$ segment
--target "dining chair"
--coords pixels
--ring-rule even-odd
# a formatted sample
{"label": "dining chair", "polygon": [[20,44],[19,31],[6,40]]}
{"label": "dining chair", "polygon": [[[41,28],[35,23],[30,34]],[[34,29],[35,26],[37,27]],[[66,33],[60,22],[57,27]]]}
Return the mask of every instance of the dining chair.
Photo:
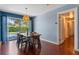
{"label": "dining chair", "polygon": [[32,32],[31,34],[32,40],[32,44],[34,48],[37,47],[39,47],[41,44],[40,39],[40,35],[42,35],[37,33],[37,32]]}
{"label": "dining chair", "polygon": [[21,45],[21,50],[23,46],[27,46],[28,41],[29,41],[27,37],[22,35],[19,33],[17,33],[17,43],[18,49]]}
{"label": "dining chair", "polygon": [[20,33],[17,33],[17,45],[19,49],[21,39],[20,38]]}

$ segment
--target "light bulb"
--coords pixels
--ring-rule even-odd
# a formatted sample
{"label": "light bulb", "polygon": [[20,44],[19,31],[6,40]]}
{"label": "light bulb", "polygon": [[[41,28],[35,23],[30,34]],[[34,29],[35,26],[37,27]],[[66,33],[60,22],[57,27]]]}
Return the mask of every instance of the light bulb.
{"label": "light bulb", "polygon": [[74,17],[73,12],[70,12],[69,15],[70,18],[73,18]]}

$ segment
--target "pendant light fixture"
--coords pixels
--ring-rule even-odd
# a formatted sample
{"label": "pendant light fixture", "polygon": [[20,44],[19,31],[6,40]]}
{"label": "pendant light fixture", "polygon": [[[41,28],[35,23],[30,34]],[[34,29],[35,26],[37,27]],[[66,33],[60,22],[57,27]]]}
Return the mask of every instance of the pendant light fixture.
{"label": "pendant light fixture", "polygon": [[[27,15],[24,15],[23,17],[23,21],[26,23],[28,23],[30,19],[31,18]],[[29,8],[25,8],[25,9],[27,13],[27,9]]]}
{"label": "pendant light fixture", "polygon": [[[28,24],[30,20],[30,17],[28,15],[24,15],[23,18],[23,20],[26,25],[27,29],[27,33],[26,33],[28,37],[29,24]],[[25,8],[25,9],[27,13],[27,8]]]}

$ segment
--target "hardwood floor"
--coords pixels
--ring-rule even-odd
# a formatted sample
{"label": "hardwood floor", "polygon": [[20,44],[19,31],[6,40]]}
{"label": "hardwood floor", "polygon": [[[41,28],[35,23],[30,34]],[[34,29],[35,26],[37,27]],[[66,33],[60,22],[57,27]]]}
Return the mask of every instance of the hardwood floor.
{"label": "hardwood floor", "polygon": [[64,51],[61,53],[66,54],[75,54],[74,45],[74,37],[73,36],[69,37],[70,38],[65,39],[64,43],[60,45],[60,51]]}
{"label": "hardwood floor", "polygon": [[[12,41],[10,41],[6,43],[4,43],[0,45],[0,55],[72,55],[79,54],[79,52],[74,52],[73,54],[72,50],[70,50],[72,47],[70,49],[66,49],[67,47],[64,48],[64,44],[58,45],[53,44],[48,42],[42,41],[41,42],[41,47],[36,49],[31,47],[30,47],[27,49],[18,49],[16,45],[16,40]],[[65,42],[66,42],[66,41],[65,40]]]}

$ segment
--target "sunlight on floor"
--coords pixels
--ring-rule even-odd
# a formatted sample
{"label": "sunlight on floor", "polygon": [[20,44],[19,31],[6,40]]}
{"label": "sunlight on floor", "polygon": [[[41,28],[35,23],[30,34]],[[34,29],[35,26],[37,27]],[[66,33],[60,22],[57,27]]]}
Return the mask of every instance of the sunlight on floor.
{"label": "sunlight on floor", "polygon": [[16,43],[16,41],[10,41],[9,44],[9,49],[8,53],[14,55],[12,54],[17,54],[18,52],[17,45],[15,45]]}

